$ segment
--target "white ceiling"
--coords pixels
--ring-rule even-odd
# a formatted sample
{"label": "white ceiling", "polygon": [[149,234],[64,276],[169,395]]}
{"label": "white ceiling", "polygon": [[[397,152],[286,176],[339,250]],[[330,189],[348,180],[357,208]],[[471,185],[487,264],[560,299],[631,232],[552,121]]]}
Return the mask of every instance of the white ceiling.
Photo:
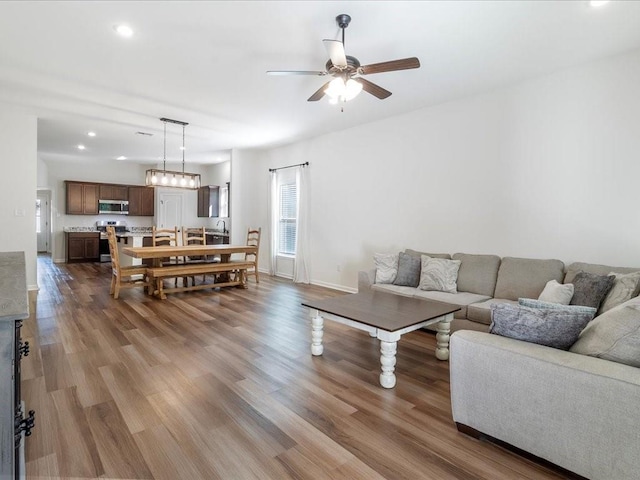
{"label": "white ceiling", "polygon": [[[162,155],[162,116],[186,121],[187,162],[214,163],[226,159],[230,149],[265,147],[283,144],[503,86],[571,66],[640,48],[640,1],[614,1],[599,9],[591,8],[586,0],[570,1],[371,1],[349,2],[313,1],[228,1],[0,2],[0,101],[26,106],[39,116],[38,151],[45,162],[60,159],[110,162],[122,154],[137,163],[157,162]],[[335,16],[349,13],[353,20],[346,32],[346,52],[366,64],[415,56],[421,61],[421,69],[371,75],[366,78],[393,92],[390,98],[382,101],[364,92],[345,106],[344,112],[326,101],[306,102],[327,78],[308,76],[267,77],[266,70],[323,70],[327,57],[321,39],[340,39]],[[167,160],[180,159],[181,128],[168,125]],[[127,40],[116,35],[112,26],[121,23],[130,25],[136,34]],[[85,135],[90,129],[98,133],[94,139]],[[88,147],[81,153],[76,147],[79,142]],[[153,133],[152,137],[136,135],[138,131]]]}

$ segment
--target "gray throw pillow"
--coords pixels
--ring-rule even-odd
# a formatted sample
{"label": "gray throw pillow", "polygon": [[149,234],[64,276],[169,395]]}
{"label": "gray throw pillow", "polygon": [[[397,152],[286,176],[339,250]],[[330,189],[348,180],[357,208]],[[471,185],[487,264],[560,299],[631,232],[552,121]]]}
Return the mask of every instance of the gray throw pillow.
{"label": "gray throw pillow", "polygon": [[600,305],[599,314],[601,314],[637,296],[640,289],[640,271],[626,274],[612,272],[608,275],[613,275],[615,279],[613,286]]}
{"label": "gray throw pillow", "polygon": [[574,294],[569,305],[580,305],[592,307],[597,309],[602,301],[611,289],[615,281],[615,276],[597,275],[582,271],[579,271],[573,280],[574,288]]}
{"label": "gray throw pillow", "polygon": [[491,308],[492,322],[490,326],[490,333],[564,350],[568,350],[578,338],[582,330],[593,317],[592,313],[577,312],[559,308],[555,309],[541,309],[525,307],[508,304],[494,304]]}
{"label": "gray throw pillow", "polygon": [[398,262],[398,270],[394,285],[415,287],[419,286],[421,269],[421,258],[419,257],[402,252],[400,252]]}

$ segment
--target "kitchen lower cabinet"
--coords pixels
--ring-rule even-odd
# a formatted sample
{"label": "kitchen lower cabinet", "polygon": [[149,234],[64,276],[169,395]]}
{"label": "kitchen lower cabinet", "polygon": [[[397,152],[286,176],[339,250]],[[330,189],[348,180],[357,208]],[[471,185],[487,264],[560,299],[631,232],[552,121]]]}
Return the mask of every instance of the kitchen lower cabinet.
{"label": "kitchen lower cabinet", "polygon": [[100,233],[82,232],[66,232],[67,258],[67,263],[82,262],[98,262],[100,258],[100,250],[99,246],[100,240]]}
{"label": "kitchen lower cabinet", "polygon": [[29,313],[24,252],[2,252],[0,256],[0,479],[15,480],[24,477],[25,473],[21,469],[24,462],[24,442],[35,426],[35,412],[32,410],[27,413],[21,397],[21,358],[29,354],[29,342],[23,342],[20,335],[22,323],[29,317]]}
{"label": "kitchen lower cabinet", "polygon": [[206,233],[206,239],[207,245],[229,244],[230,243],[229,239],[229,235],[215,234]]}

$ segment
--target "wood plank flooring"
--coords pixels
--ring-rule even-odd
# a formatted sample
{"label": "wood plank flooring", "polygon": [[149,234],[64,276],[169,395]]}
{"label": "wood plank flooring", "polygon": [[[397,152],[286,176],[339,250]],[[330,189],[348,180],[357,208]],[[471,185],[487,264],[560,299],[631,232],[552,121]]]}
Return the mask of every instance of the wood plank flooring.
{"label": "wood plank flooring", "polygon": [[451,418],[447,363],[434,359],[435,337],[421,330],[404,336],[397,348],[397,388],[388,390],[379,387],[379,344],[367,334],[326,321],[322,357],[310,355],[310,316],[300,301],[344,294],[320,287],[301,285],[263,275],[258,286],[251,280],[248,290],[234,289],[176,294],[163,301],[143,295],[141,289],[125,290],[117,301],[109,297],[110,268],[108,264],[53,265],[47,256],[38,258],[39,293],[32,295],[31,318],[24,323],[23,338],[31,343],[31,354],[23,359],[23,396],[28,409],[36,409],[36,428],[26,442],[27,478],[32,479],[278,479],[558,479],[562,475],[494,445],[459,434]]}

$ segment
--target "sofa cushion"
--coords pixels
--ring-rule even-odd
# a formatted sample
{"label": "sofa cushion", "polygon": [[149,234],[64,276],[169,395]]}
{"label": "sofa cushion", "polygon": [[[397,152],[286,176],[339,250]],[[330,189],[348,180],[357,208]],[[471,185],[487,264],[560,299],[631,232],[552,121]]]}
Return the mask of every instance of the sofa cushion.
{"label": "sofa cushion", "polygon": [[416,288],[415,293],[415,297],[453,304],[461,307],[461,310],[454,313],[454,318],[466,318],[468,305],[488,300],[490,296],[483,295],[467,292],[450,293],[435,291],[424,291]]}
{"label": "sofa cushion", "polygon": [[546,284],[538,299],[544,302],[555,303],[565,305],[569,305],[574,293],[574,284],[560,284],[557,280],[553,279]]}
{"label": "sofa cushion", "polygon": [[640,368],[640,305],[636,304],[610,310],[599,316],[595,319],[584,329],[579,338],[571,347],[570,351],[576,353],[600,358]]}
{"label": "sofa cushion", "polygon": [[493,255],[481,255],[457,253],[452,256],[452,259],[462,261],[458,272],[457,291],[469,292],[481,295],[493,296],[498,276],[498,271],[501,261],[500,257]]}
{"label": "sofa cushion", "polygon": [[430,256],[428,257],[436,258],[451,259],[451,255],[447,253],[433,253],[421,252],[410,249],[405,249],[405,253],[415,256],[420,257],[423,255]]}
{"label": "sofa cushion", "polygon": [[374,263],[376,268],[375,283],[378,284],[391,284],[396,279],[398,268],[398,259],[399,255],[397,254],[374,253]]}
{"label": "sofa cushion", "polygon": [[563,283],[573,283],[573,279],[578,272],[582,271],[599,275],[607,275],[611,272],[621,273],[625,274],[640,271],[640,268],[618,267],[604,265],[579,262],[574,262],[567,267],[567,271]]}
{"label": "sofa cushion", "polygon": [[504,257],[501,262],[494,296],[495,298],[508,299],[516,301],[519,297],[530,298],[537,298],[543,290],[548,281],[554,279],[560,282],[564,279],[564,265],[562,261],[554,259],[533,259],[509,257]]}
{"label": "sofa cushion", "polygon": [[430,257],[423,254],[421,258],[422,263],[420,277],[420,282],[418,288],[422,290],[439,291],[453,293],[457,293],[457,278],[460,265],[460,261]]}
{"label": "sofa cushion", "polygon": [[472,304],[467,307],[467,318],[469,320],[487,325],[491,325],[491,306],[497,304],[507,304],[516,305],[519,303],[515,300],[494,298],[481,302]]}
{"label": "sofa cushion", "polygon": [[613,275],[615,279],[613,286],[600,305],[599,314],[601,314],[637,296],[640,289],[640,271],[624,274],[622,273],[610,272],[609,275]]}
{"label": "sofa cushion", "polygon": [[371,289],[374,290],[384,291],[404,296],[413,297],[417,289],[413,287],[403,286],[399,286],[391,284],[380,284],[376,283],[371,286]]}
{"label": "sofa cushion", "polygon": [[421,258],[400,251],[398,261],[398,270],[396,278],[393,283],[395,285],[415,287],[419,286],[421,267]]}
{"label": "sofa cushion", "polygon": [[612,287],[615,280],[614,276],[592,274],[587,272],[578,272],[573,280],[574,288],[574,294],[571,300],[571,305],[581,305],[599,308],[600,304]]}
{"label": "sofa cushion", "polygon": [[564,350],[568,350],[576,341],[582,330],[593,317],[593,312],[589,313],[561,308],[542,309],[504,304],[498,304],[491,307],[492,321],[489,332],[495,334]]}

